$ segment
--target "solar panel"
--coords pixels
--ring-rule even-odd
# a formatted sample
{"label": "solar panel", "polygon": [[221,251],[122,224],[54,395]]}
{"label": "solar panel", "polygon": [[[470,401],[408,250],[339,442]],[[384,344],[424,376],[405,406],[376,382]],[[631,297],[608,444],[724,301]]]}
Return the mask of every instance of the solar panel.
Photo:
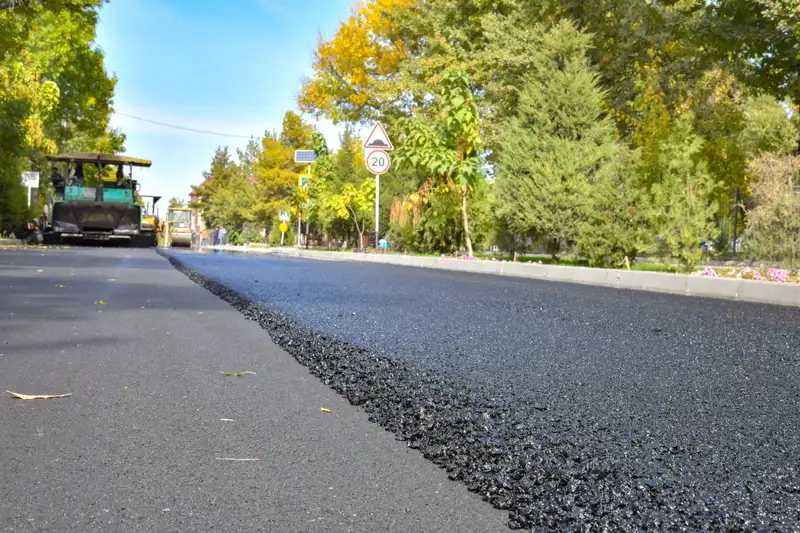
{"label": "solar panel", "polygon": [[313,163],[317,160],[314,150],[295,150],[295,163]]}

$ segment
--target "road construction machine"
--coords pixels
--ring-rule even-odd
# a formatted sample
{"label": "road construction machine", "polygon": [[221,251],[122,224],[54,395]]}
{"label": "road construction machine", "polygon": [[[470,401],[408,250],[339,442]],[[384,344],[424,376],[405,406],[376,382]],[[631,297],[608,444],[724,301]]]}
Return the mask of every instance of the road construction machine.
{"label": "road construction machine", "polygon": [[165,238],[165,243],[167,247],[180,246],[188,247],[192,245],[193,239],[192,216],[192,209],[187,207],[169,207],[167,212],[166,227],[164,228]]}
{"label": "road construction machine", "polygon": [[[125,156],[97,153],[73,153],[47,156],[53,164],[52,179],[55,195],[49,199],[46,209],[47,221],[43,236],[44,244],[59,244],[63,242],[102,241],[114,241],[131,246],[149,247],[156,245],[156,227],[143,226],[143,201],[138,193],[139,185],[133,178],[133,167],[150,167],[152,161]],[[96,168],[94,186],[89,186],[84,171],[90,166]],[[110,166],[116,167],[116,173],[110,176],[105,169]],[[58,167],[59,162],[65,168],[63,175]],[[127,166],[129,170],[127,176],[123,168]]]}
{"label": "road construction machine", "polygon": [[143,202],[142,223],[142,231],[153,235],[154,240],[153,245],[157,245],[161,230],[161,221],[155,206],[161,198],[161,196],[145,195],[139,195]]}

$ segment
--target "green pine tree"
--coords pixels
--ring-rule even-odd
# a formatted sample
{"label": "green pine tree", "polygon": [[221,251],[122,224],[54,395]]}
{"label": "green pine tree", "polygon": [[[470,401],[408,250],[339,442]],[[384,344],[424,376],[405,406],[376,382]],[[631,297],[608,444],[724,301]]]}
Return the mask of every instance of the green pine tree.
{"label": "green pine tree", "polygon": [[653,229],[654,212],[650,196],[641,185],[641,179],[637,172],[639,153],[620,146],[618,153],[611,164],[592,187],[589,212],[581,225],[577,240],[580,252],[593,266],[621,267],[626,259],[631,262],[640,254],[653,251],[655,247],[655,237]]}
{"label": "green pine tree", "polygon": [[669,136],[658,148],[657,155],[659,160],[652,181],[652,196],[656,215],[655,219],[659,234],[672,256],[677,259],[686,270],[691,270],[702,258],[701,242],[715,238],[717,231],[713,218],[717,210],[717,204],[711,200],[715,185],[704,160],[698,156],[703,146],[703,140],[692,130],[692,113],[684,113],[673,122]]}
{"label": "green pine tree", "polygon": [[497,188],[498,210],[513,232],[536,235],[555,245],[553,254],[557,256],[557,243],[562,239],[575,240],[590,208],[591,189],[608,166],[617,145],[613,123],[602,115],[603,93],[599,87],[596,73],[589,64],[587,54],[590,44],[590,36],[580,31],[570,21],[558,24],[542,36],[532,58],[532,67],[520,91],[518,113],[505,125],[499,145]]}

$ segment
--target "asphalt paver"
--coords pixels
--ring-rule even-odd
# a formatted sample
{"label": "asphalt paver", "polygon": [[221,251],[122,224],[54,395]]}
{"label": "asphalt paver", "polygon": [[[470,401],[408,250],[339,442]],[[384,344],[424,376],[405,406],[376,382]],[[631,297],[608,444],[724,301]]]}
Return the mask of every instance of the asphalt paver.
{"label": "asphalt paver", "polygon": [[[198,532],[211,531],[367,532],[378,531],[507,531],[505,513],[495,510],[390,433],[369,421],[367,415],[326,386],[271,341],[266,331],[215,296],[197,286],[152,250],[85,248],[19,248],[0,251],[0,531],[52,531],[57,533],[108,531]],[[63,399],[15,400],[5,390],[28,394],[73,394]],[[222,372],[255,372],[237,377]]]}

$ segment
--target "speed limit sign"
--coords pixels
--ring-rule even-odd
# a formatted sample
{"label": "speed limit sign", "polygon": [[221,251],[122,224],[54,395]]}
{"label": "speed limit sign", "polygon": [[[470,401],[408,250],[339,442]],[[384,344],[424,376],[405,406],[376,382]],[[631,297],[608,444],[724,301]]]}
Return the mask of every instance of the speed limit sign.
{"label": "speed limit sign", "polygon": [[386,173],[391,168],[391,159],[388,153],[382,150],[372,150],[367,152],[365,159],[367,169],[373,174],[378,175]]}

